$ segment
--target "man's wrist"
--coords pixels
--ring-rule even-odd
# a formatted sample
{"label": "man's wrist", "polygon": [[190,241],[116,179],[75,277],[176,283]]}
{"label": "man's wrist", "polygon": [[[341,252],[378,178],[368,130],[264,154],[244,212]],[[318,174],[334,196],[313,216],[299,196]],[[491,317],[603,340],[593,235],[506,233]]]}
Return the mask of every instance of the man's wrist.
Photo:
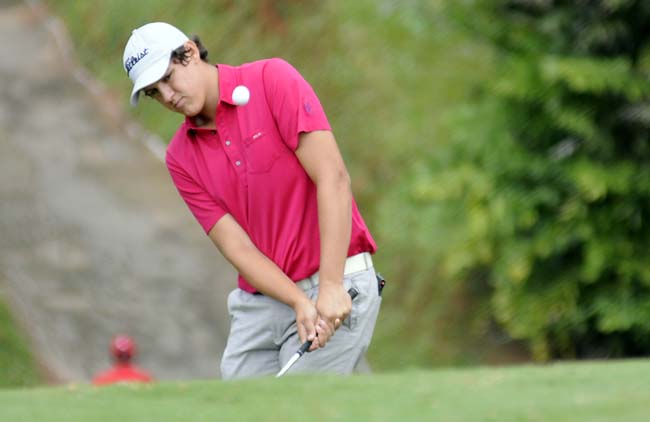
{"label": "man's wrist", "polygon": [[296,286],[295,290],[292,293],[288,298],[286,304],[295,309],[299,306],[307,302],[311,303],[310,299],[305,293],[305,292]]}
{"label": "man's wrist", "polygon": [[327,288],[325,289],[341,287],[343,284],[343,279],[341,278],[338,279],[334,278],[320,278],[319,280],[320,288]]}

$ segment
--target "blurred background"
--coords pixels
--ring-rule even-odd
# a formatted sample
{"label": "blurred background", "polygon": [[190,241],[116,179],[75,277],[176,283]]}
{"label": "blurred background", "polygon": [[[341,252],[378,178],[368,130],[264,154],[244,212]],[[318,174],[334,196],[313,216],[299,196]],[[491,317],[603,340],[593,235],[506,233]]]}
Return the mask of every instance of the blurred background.
{"label": "blurred background", "polygon": [[[169,21],[189,35],[200,35],[212,62],[237,64],[277,55],[292,63],[316,89],[329,118],[352,177],[355,198],[380,248],[374,262],[388,282],[368,362],[375,371],[393,371],[416,367],[506,364],[571,359],[596,359],[646,356],[650,351],[650,67],[650,2],[628,0],[366,0],[321,2],[312,0],[106,1],[43,0],[38,7],[61,20],[72,42],[74,59],[105,87],[102,101],[167,141],[181,121],[150,101],[135,109],[128,108],[129,83],[121,64],[123,47],[132,29],[150,21]],[[30,385],[44,382],[43,371],[34,366],[33,335],[26,324],[13,325],[8,311],[0,307],[0,385]],[[170,379],[213,374],[196,371],[168,373]],[[92,363],[71,378],[85,379],[101,364]],[[148,366],[154,376],[161,365],[153,359]],[[150,345],[141,351],[153,355],[160,349]],[[110,331],[108,326],[102,340],[107,346]],[[98,338],[94,356],[102,349]]]}

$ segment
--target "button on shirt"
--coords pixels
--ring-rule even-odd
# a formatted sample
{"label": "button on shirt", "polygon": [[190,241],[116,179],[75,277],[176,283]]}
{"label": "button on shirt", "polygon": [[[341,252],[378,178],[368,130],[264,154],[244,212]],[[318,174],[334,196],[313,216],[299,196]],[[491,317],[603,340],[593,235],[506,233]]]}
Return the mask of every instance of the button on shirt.
{"label": "button on shirt", "polygon": [[[295,153],[301,132],[331,129],[320,102],[311,87],[291,65],[280,59],[269,59],[246,64],[236,67],[217,64],[219,79],[219,101],[216,111],[216,130],[195,127],[188,117],[175,134],[167,149],[166,163],[175,186],[204,231],[208,233],[219,219],[229,213],[247,233],[259,250],[273,261],[295,282],[318,272],[320,256],[320,240],[315,186],[301,165]],[[361,216],[353,198],[352,205],[352,229],[348,257],[362,252],[375,252],[376,245]],[[232,100],[232,92],[237,85],[245,85],[250,92],[249,103],[237,107]],[[238,282],[240,288],[249,292],[256,291],[240,274]]]}

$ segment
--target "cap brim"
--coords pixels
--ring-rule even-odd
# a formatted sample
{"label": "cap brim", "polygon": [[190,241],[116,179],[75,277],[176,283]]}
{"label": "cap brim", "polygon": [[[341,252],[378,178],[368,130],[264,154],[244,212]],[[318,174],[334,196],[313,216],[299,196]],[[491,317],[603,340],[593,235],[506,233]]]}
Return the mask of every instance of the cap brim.
{"label": "cap brim", "polygon": [[156,82],[162,78],[169,67],[171,54],[157,60],[146,69],[138,78],[135,82],[132,90],[130,102],[134,106],[138,104],[140,90]]}

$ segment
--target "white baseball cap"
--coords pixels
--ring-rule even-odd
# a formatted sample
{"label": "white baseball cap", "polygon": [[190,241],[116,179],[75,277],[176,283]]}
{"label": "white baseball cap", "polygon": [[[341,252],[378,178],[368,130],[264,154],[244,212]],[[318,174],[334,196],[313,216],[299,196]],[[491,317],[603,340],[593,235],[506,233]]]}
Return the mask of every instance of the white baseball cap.
{"label": "white baseball cap", "polygon": [[156,82],[163,77],[169,65],[172,51],[183,45],[189,38],[177,28],[169,24],[161,22],[153,22],[133,30],[124,50],[123,61],[124,68],[134,84],[130,100],[132,105],[137,105],[140,90],[145,87]]}

